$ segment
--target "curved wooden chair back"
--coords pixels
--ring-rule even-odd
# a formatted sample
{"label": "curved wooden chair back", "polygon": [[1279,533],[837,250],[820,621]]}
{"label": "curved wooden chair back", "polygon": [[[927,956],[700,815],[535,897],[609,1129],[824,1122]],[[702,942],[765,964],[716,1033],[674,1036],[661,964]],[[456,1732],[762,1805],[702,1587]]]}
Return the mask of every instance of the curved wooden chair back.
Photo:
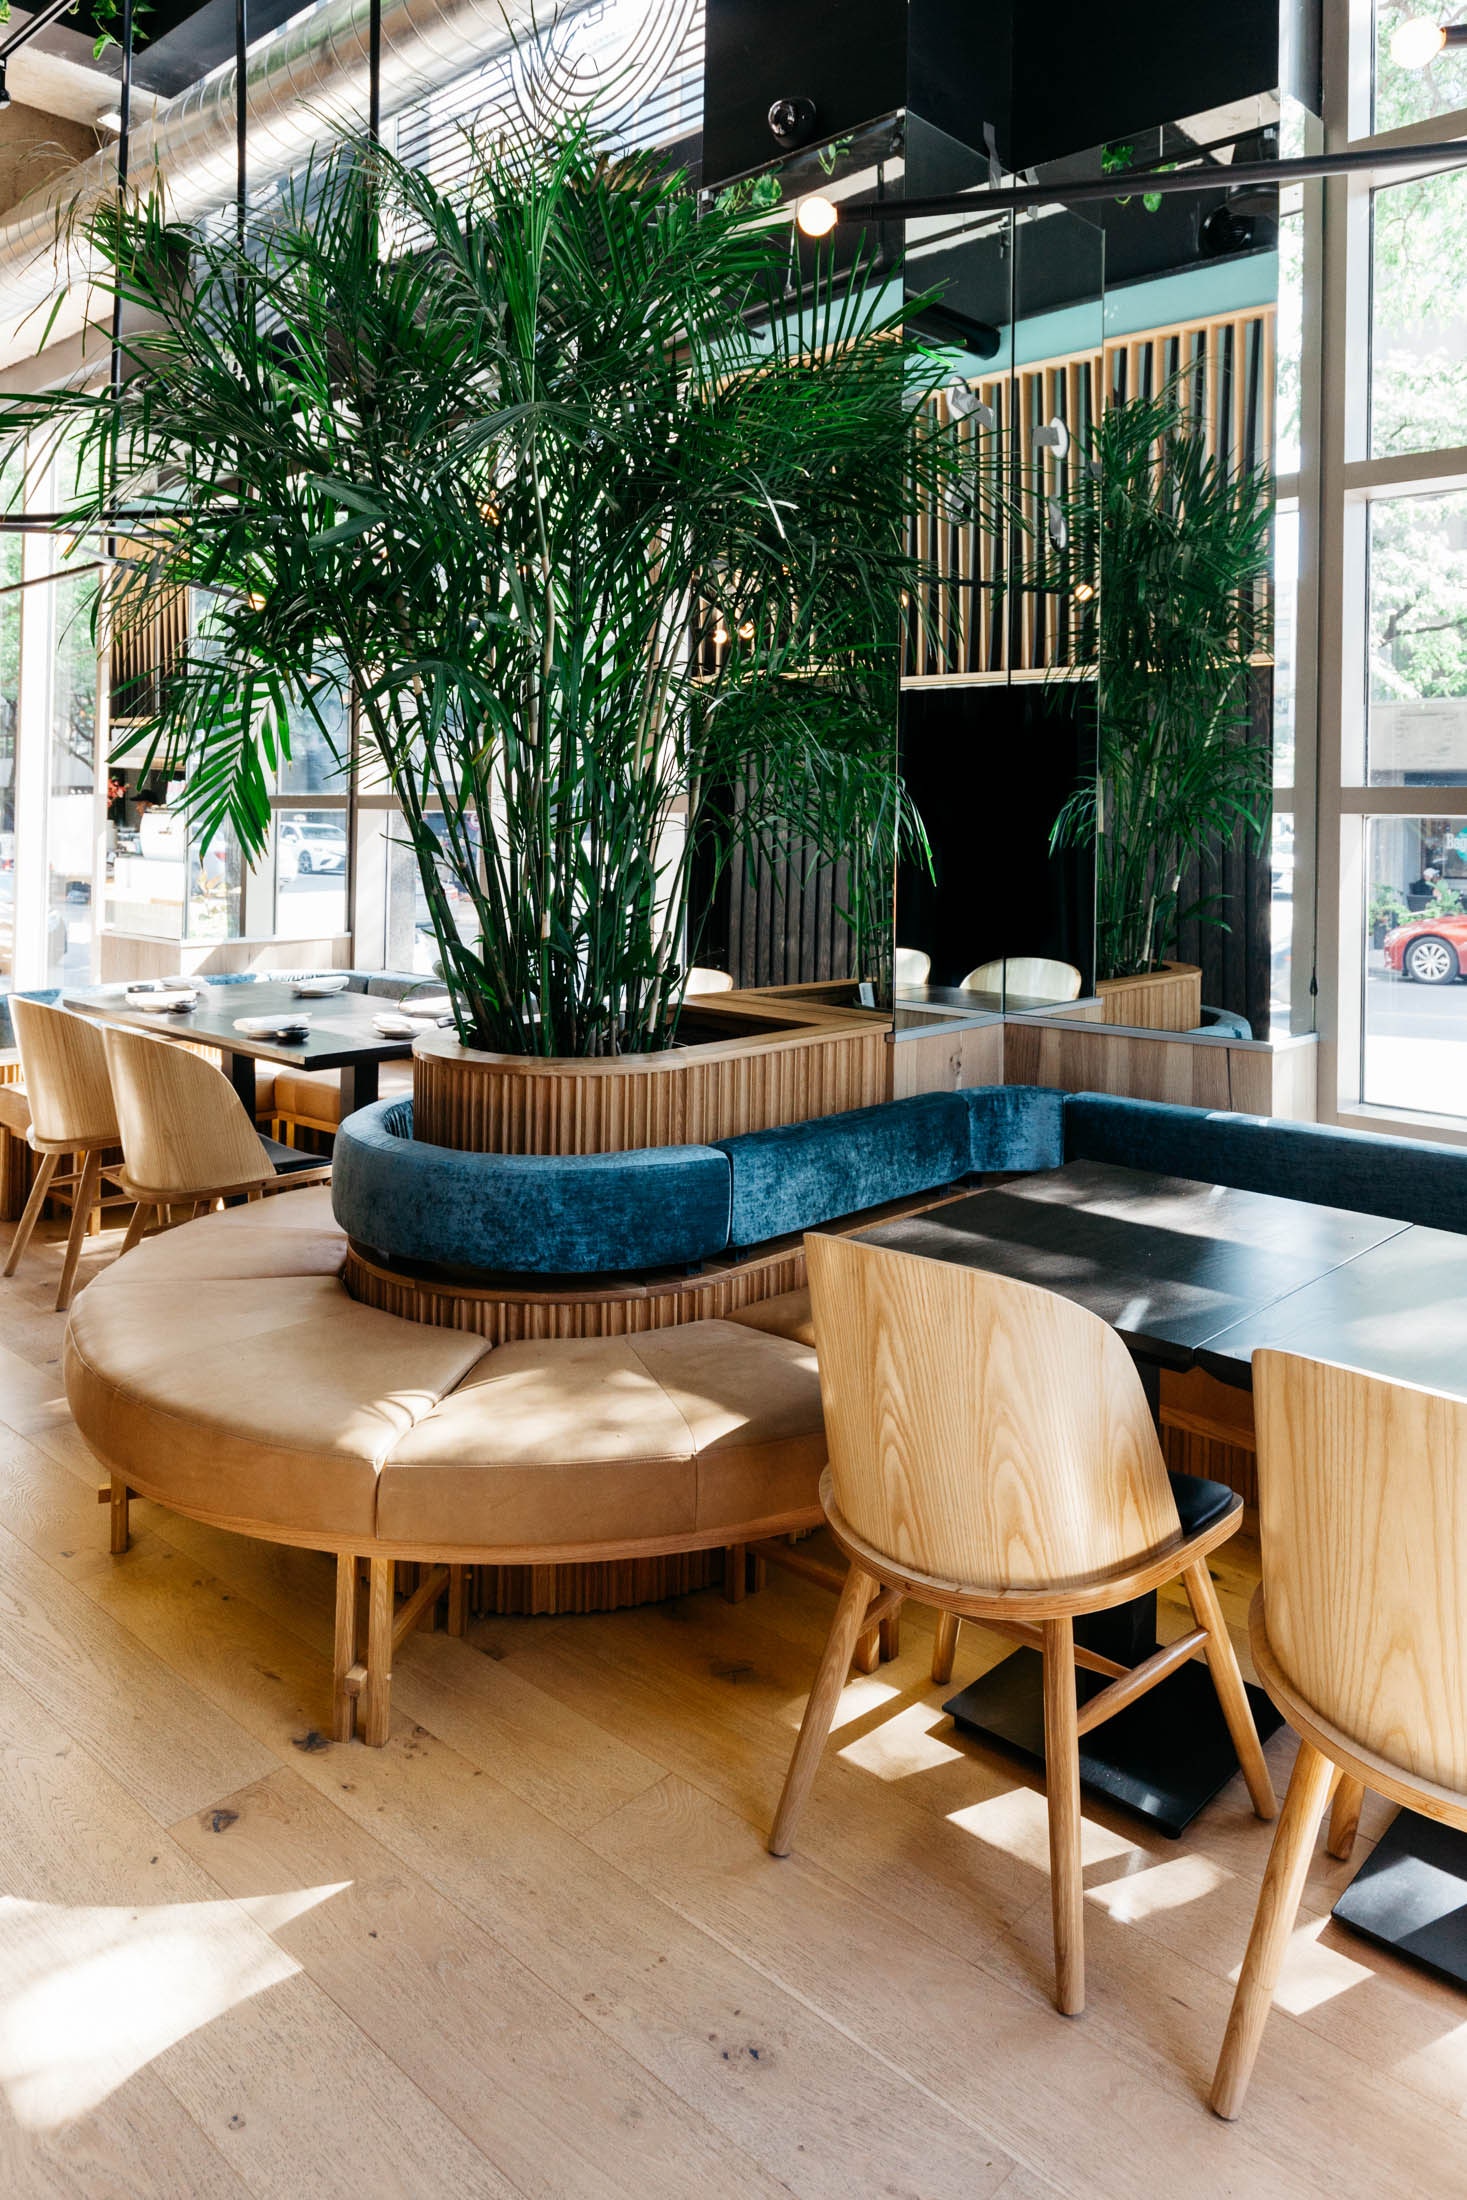
{"label": "curved wooden chair back", "polygon": [[962,982],[962,989],[980,992],[1006,992],[1046,1001],[1069,1001],[1078,997],[1081,986],[1081,972],[1076,967],[1058,959],[1039,957],[1008,957],[986,963],[969,972]]}
{"label": "curved wooden chair back", "polygon": [[10,1007],[31,1114],[32,1143],[39,1149],[72,1151],[119,1142],[119,1131],[102,1032],[93,1021],[58,1006],[11,996]]}
{"label": "curved wooden chair back", "polygon": [[705,966],[692,966],[688,972],[684,997],[717,993],[732,990],[734,985],[733,977],[730,973]]}
{"label": "curved wooden chair back", "polygon": [[1403,1772],[1467,1795],[1467,1408],[1467,1401],[1281,1351],[1263,1350],[1253,1356],[1264,1610],[1268,1644],[1285,1678],[1311,1708],[1358,1746]]}
{"label": "curved wooden chair back", "polygon": [[239,1097],[220,1069],[200,1055],[164,1040],[114,1027],[105,1031],[105,1047],[120,1128],[126,1190],[166,1203],[269,1181],[276,1172]]}
{"label": "curved wooden chair back", "polygon": [[811,1234],[806,1247],[834,1500],[841,1519],[865,1545],[903,1569],[976,1591],[1072,1588],[1130,1568],[1179,1537],[1180,1523],[1142,1384],[1123,1343],[1102,1319],[1062,1297],[1010,1279],[847,1239]]}
{"label": "curved wooden chair back", "polygon": [[894,951],[894,982],[898,984],[918,986],[927,984],[931,966],[930,957],[922,951],[898,946]]}

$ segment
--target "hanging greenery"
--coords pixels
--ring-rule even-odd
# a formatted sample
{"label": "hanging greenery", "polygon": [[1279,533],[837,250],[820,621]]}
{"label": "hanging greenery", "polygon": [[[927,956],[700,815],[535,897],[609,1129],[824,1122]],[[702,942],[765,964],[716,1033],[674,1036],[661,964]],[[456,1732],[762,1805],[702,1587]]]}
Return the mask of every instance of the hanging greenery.
{"label": "hanging greenery", "polygon": [[66,513],[68,528],[117,527],[128,549],[104,593],[103,620],[127,630],[180,587],[205,606],[195,640],[152,719],[123,744],[187,776],[186,806],[205,837],[227,820],[252,858],[267,845],[272,787],[303,712],[328,740],[344,695],[402,812],[464,1040],[499,1051],[585,1056],[668,1044],[687,975],[694,846],[726,865],[780,840],[849,860],[859,969],[882,982],[889,972],[891,882],[897,850],[921,837],[894,770],[901,603],[919,578],[903,527],[913,494],[931,498],[956,456],[927,402],[941,366],[906,343],[885,273],[822,253],[802,296],[789,294],[789,229],[753,208],[706,206],[653,156],[608,159],[582,119],[539,141],[478,143],[468,180],[447,191],[367,144],[348,142],[288,187],[271,218],[239,244],[232,221],[173,225],[156,199],[102,211],[90,231],[138,334],[128,337],[121,389],[0,400],[0,456],[69,432],[108,462],[105,486]]}
{"label": "hanging greenery", "polygon": [[1272,750],[1253,728],[1250,694],[1251,663],[1269,644],[1266,584],[1270,568],[1271,481],[1265,471],[1231,473],[1211,455],[1186,403],[1185,378],[1158,396],[1109,404],[1095,423],[1065,505],[1067,544],[1046,578],[1079,605],[1076,668],[1094,687],[1098,726],[1096,779],[1068,801],[1053,829],[1054,845],[1097,844],[1097,975],[1104,980],[1151,971],[1173,954],[1183,921],[1225,922],[1215,892],[1183,905],[1182,882],[1194,860],[1207,865],[1243,831],[1262,841],[1269,819]]}

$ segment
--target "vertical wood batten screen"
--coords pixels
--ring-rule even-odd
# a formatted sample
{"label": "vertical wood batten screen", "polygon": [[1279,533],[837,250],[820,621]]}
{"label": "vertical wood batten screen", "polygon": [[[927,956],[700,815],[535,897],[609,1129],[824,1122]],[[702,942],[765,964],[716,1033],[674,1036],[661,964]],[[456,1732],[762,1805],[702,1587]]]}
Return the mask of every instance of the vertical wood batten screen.
{"label": "vertical wood batten screen", "polygon": [[[1057,492],[1073,484],[1099,404],[1154,395],[1185,371],[1188,400],[1209,451],[1232,471],[1270,462],[1274,433],[1276,308],[1272,303],[1118,338],[1101,348],[1024,366],[1011,375],[974,377],[969,387],[995,417],[992,428],[953,422],[945,395],[937,399],[939,420],[954,427],[965,453],[973,449],[980,480],[979,512],[993,514],[1010,460],[1024,484],[1035,483],[1040,455],[1035,431],[1055,418],[1068,428],[1072,445],[1065,461],[1046,460],[1047,488]],[[936,573],[908,626],[904,678],[907,684],[1038,678],[1069,664],[1069,606],[1023,583],[1022,562],[1006,529],[978,520],[961,522],[930,506],[913,514],[917,545]],[[1030,521],[1037,531],[1043,524],[1042,496],[1035,490]]]}

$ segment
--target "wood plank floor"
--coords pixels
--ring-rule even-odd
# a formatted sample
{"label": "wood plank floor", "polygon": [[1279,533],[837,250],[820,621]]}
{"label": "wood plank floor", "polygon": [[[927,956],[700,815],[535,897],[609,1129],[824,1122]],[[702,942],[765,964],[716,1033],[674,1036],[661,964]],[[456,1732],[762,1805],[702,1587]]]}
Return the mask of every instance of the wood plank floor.
{"label": "wood plank floor", "polygon": [[[327,1744],[332,1562],[208,1530],[138,1504],[134,1549],[111,1561],[92,1465],[61,1396],[54,1238],[0,1292],[0,2186],[7,2200],[277,2200],[524,2195],[539,2200],[1002,2200],[1405,2195],[1467,2192],[1467,1999],[1331,1926],[1327,1908],[1350,1871],[1319,1854],[1244,2121],[1224,2128],[1203,2104],[1268,1842],[1237,1782],[1178,1844],[1091,1804],[1085,1818],[1090,2011],[1072,2023],[1052,2011],[1043,1797],[1013,1765],[958,1741],[927,1678],[931,1626],[909,1607],[899,1661],[851,1684],[795,1856],[775,1863],[761,1846],[831,1606],[827,1595],[785,1574],[737,1608],[713,1593],[606,1617],[482,1622],[467,1643],[416,1633],[399,1654],[389,1747]],[[1220,1554],[1219,1583],[1240,1641],[1256,1553],[1242,1536]],[[972,1627],[959,1648],[960,1680],[1003,1652]],[[1293,1747],[1287,1732],[1268,1751],[1281,1793]],[[1367,1802],[1367,1838],[1387,1815]]]}

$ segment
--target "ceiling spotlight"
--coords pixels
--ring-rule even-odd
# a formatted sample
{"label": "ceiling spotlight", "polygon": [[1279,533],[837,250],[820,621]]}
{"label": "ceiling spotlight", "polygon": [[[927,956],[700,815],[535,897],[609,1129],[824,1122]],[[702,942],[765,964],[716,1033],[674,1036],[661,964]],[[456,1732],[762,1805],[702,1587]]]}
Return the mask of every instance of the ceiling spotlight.
{"label": "ceiling spotlight", "polygon": [[820,194],[813,194],[801,200],[796,213],[796,224],[802,234],[814,240],[829,235],[838,222],[838,209],[831,200]]}
{"label": "ceiling spotlight", "polygon": [[1390,55],[1397,66],[1408,69],[1419,69],[1428,66],[1446,46],[1467,43],[1467,24],[1444,25],[1427,16],[1406,19],[1396,27],[1390,42]]}
{"label": "ceiling spotlight", "polygon": [[805,97],[782,97],[774,101],[769,108],[767,118],[770,132],[782,149],[790,150],[805,144],[814,133],[817,117],[815,102]]}

